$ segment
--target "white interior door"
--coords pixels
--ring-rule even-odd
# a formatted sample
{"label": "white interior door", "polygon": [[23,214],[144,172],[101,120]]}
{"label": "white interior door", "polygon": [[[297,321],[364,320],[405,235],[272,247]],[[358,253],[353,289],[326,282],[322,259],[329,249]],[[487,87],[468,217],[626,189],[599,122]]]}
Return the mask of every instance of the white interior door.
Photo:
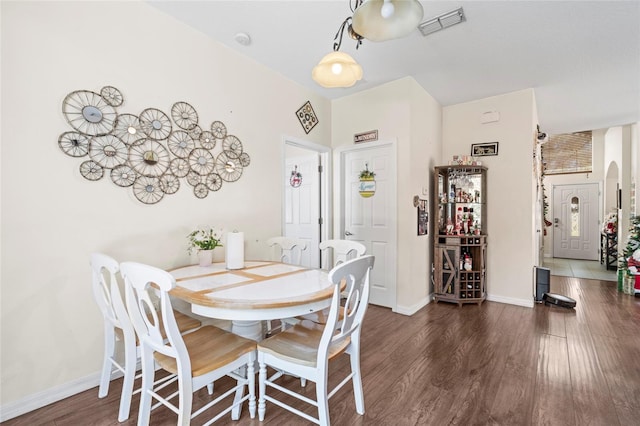
{"label": "white interior door", "polygon": [[[319,174],[320,156],[317,152],[309,151],[303,152],[299,148],[296,156],[287,156],[285,160],[284,181],[284,195],[285,199],[284,216],[284,236],[301,239],[307,241],[307,249],[302,253],[301,264],[307,267],[318,268],[320,264],[319,260],[320,226],[319,222],[320,214],[320,181]],[[292,173],[299,173],[301,181],[299,186],[292,185]]]}
{"label": "white interior door", "polygon": [[599,247],[599,225],[598,221],[599,191],[598,184],[590,184],[555,185],[553,189],[554,203],[553,227],[554,257],[591,260],[597,260]]}
{"label": "white interior door", "polygon": [[[342,167],[342,187],[344,198],[342,203],[343,231],[342,238],[361,242],[367,247],[367,254],[375,255],[375,263],[371,277],[370,303],[395,309],[396,303],[396,202],[395,198],[396,192],[395,184],[396,180],[395,157],[392,144],[383,144],[349,150],[342,153],[341,163]],[[375,194],[368,198],[361,197],[360,190],[359,172],[368,166],[369,170],[375,172]]]}

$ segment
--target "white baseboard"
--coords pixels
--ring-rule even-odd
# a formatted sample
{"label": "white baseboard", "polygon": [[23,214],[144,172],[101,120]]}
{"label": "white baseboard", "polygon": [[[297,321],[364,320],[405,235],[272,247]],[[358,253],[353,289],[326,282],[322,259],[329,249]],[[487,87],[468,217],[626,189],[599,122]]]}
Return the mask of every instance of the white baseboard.
{"label": "white baseboard", "polygon": [[[89,389],[99,386],[100,378],[99,372],[54,387],[28,396],[17,401],[0,406],[0,423],[13,418],[43,407]],[[98,397],[96,388],[96,398]]]}
{"label": "white baseboard", "polygon": [[487,300],[495,302],[508,304],[526,307],[533,308],[534,304],[533,297],[531,300],[525,299],[519,299],[507,297],[493,295],[491,294],[487,294]]}
{"label": "white baseboard", "polygon": [[432,295],[428,293],[427,297],[421,300],[415,304],[410,306],[405,306],[397,305],[393,312],[409,316],[411,316],[417,312],[432,301]]}

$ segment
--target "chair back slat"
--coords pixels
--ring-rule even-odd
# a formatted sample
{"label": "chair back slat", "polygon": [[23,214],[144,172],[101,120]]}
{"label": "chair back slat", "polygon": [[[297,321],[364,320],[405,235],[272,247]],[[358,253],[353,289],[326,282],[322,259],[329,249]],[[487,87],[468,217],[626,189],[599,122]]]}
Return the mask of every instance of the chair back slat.
{"label": "chair back slat", "polygon": [[302,252],[307,249],[307,242],[304,240],[286,237],[273,237],[267,240],[267,245],[279,251],[274,257],[274,259],[285,263],[296,265],[300,265],[301,263]]}
{"label": "chair back slat", "polygon": [[[367,255],[350,260],[335,267],[329,273],[329,279],[335,286],[331,305],[326,324],[320,343],[318,354],[318,362],[326,362],[330,347],[339,346],[342,342],[356,333],[360,333],[360,327],[368,306],[370,287],[370,272],[374,264],[375,256]],[[344,281],[346,285],[347,296],[344,308],[343,320],[339,320],[339,313],[342,308],[340,304],[340,286]]]}
{"label": "chair back slat", "polygon": [[[168,292],[176,286],[174,277],[165,271],[151,266],[133,262],[123,262],[121,266],[121,273],[125,282],[126,298],[126,304],[130,314],[133,325],[144,349],[148,348],[174,358],[180,357],[188,363],[188,354],[176,321]],[[153,296],[157,293],[159,294],[159,300]]]}
{"label": "chair back slat", "polygon": [[333,267],[345,262],[353,258],[363,256],[366,252],[366,247],[358,241],[334,239],[322,241],[319,245],[319,250],[331,250],[333,255]]}

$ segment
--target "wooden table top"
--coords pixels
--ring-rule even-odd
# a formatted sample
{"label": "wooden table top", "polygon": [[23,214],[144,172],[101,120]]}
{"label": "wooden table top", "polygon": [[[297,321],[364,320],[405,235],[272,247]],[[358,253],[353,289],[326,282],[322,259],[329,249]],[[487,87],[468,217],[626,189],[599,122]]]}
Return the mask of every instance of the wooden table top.
{"label": "wooden table top", "polygon": [[316,269],[308,269],[299,266],[267,261],[247,261],[244,269],[234,270],[227,270],[224,263],[216,263],[206,267],[192,265],[168,271],[175,277],[177,285],[171,292],[173,296],[202,307],[246,310],[255,309],[271,309],[291,307],[330,299],[333,292],[333,286],[328,280],[328,271]]}

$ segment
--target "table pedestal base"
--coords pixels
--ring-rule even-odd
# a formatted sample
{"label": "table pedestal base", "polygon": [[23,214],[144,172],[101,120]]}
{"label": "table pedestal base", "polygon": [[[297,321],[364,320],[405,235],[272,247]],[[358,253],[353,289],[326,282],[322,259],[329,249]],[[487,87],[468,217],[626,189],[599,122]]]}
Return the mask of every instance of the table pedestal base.
{"label": "table pedestal base", "polygon": [[259,342],[263,340],[265,335],[265,329],[264,331],[263,321],[250,321],[232,320],[232,327],[231,331],[235,334]]}

